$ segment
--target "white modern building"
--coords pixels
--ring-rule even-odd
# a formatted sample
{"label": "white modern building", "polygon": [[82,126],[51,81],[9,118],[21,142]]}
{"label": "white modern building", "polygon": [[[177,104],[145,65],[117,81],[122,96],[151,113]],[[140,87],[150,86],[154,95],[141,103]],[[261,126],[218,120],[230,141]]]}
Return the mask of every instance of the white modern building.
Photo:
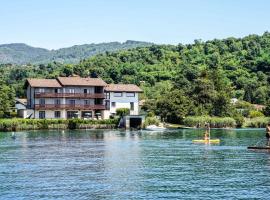
{"label": "white modern building", "polygon": [[106,109],[104,112],[104,117],[107,118],[112,115],[115,115],[118,108],[128,108],[130,111],[130,115],[139,115],[139,95],[142,91],[139,87],[133,84],[108,84],[105,88],[105,103]]}
{"label": "white modern building", "polygon": [[138,94],[143,91],[138,86],[130,84],[115,84],[109,85],[99,78],[82,78],[78,76],[73,76],[71,77],[59,77],[55,79],[27,79],[25,86],[27,97],[27,104],[26,109],[34,111],[32,115],[28,115],[32,118],[41,119],[52,119],[56,118],[65,119],[71,118],[96,119],[106,119],[115,114],[117,108],[130,108],[130,115],[137,115],[139,112],[139,101]]}

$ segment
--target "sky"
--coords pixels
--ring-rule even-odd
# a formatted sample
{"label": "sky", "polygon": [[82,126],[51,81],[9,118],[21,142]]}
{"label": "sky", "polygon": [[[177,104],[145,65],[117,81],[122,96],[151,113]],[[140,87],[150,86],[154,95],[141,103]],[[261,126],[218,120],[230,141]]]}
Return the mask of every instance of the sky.
{"label": "sky", "polygon": [[165,44],[192,43],[195,39],[210,40],[215,38],[220,39],[231,37],[242,37],[251,34],[262,34],[266,31],[270,31],[270,0],[0,0],[0,44],[13,43],[25,43],[37,47],[41,47],[51,49],[56,49],[75,45],[116,41],[123,42],[127,40],[134,40],[152,42],[159,44]]}

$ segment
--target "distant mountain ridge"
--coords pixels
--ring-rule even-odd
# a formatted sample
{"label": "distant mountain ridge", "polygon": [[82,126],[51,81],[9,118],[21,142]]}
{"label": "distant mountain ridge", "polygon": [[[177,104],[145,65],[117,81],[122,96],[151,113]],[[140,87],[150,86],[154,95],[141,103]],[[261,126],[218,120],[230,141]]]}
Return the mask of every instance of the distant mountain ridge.
{"label": "distant mountain ridge", "polygon": [[81,60],[92,56],[98,54],[107,52],[112,52],[125,49],[129,49],[139,47],[144,47],[153,45],[153,43],[137,41],[128,40],[122,43],[118,42],[101,43],[95,44],[94,43],[90,44],[77,45],[65,48],[61,48],[56,50],[50,50],[43,48],[33,47],[23,43],[18,43],[4,44],[0,45],[0,64],[5,64],[9,63],[14,64],[25,64],[32,63],[36,64],[41,63],[48,63],[54,61],[64,63],[77,63]]}

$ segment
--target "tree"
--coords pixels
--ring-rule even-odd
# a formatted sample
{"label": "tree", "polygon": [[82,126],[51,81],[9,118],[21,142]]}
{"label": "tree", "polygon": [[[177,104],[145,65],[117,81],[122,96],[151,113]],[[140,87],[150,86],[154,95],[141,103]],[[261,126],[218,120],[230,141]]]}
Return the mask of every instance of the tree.
{"label": "tree", "polygon": [[8,116],[11,110],[14,106],[15,102],[15,93],[13,89],[3,84],[1,84],[0,87],[0,117]]}
{"label": "tree", "polygon": [[157,100],[156,109],[156,113],[161,116],[162,119],[168,122],[176,123],[180,123],[183,119],[189,112],[192,104],[188,98],[181,90],[172,90],[167,93],[159,99]]}

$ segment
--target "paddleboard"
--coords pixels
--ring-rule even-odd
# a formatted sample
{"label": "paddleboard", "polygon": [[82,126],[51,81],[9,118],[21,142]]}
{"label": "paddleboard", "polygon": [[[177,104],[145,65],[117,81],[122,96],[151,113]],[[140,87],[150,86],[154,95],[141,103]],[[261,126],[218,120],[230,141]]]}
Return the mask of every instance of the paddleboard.
{"label": "paddleboard", "polygon": [[220,140],[218,139],[212,139],[208,140],[192,140],[193,143],[220,143]]}

